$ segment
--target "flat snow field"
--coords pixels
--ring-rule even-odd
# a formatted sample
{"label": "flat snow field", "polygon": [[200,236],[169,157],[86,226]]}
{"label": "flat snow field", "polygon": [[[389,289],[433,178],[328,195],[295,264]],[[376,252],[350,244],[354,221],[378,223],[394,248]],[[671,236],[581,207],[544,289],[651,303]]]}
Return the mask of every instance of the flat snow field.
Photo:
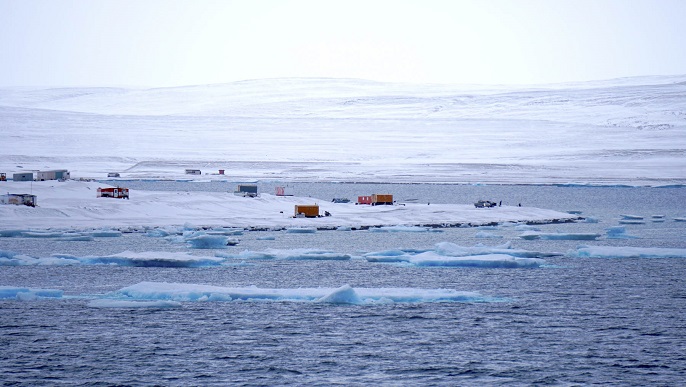
{"label": "flat snow field", "polygon": [[[385,226],[392,225],[478,225],[507,222],[539,222],[562,221],[574,219],[576,215],[538,208],[509,206],[476,209],[472,204],[420,204],[412,203],[388,206],[356,205],[352,203],[334,203],[307,197],[282,197],[266,194],[253,198],[236,196],[232,193],[212,192],[177,192],[131,191],[131,199],[96,198],[97,188],[106,186],[95,182],[75,181],[71,180],[63,182],[56,181],[34,182],[0,182],[0,192],[9,190],[27,192],[32,191],[38,198],[38,206],[34,208],[14,205],[0,205],[0,229],[53,228],[134,228],[148,226],[166,226],[190,224],[199,227],[283,228],[304,227],[320,228]],[[293,218],[296,204],[319,204],[321,214],[328,210],[333,216],[316,218]]]}

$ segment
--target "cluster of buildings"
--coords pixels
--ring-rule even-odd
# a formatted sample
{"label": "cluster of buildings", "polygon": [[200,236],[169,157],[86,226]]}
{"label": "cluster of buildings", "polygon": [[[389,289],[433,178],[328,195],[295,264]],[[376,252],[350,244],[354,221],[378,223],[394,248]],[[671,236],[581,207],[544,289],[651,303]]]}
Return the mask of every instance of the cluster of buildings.
{"label": "cluster of buildings", "polygon": [[[31,171],[24,172],[13,173],[12,178],[13,181],[35,181],[58,180],[65,180],[70,179],[70,172],[65,169],[61,169],[57,170]],[[32,194],[20,193],[9,193],[0,195],[0,204],[24,205],[34,207],[37,205],[37,196]],[[7,181],[7,173],[0,173],[0,181]]]}
{"label": "cluster of buildings", "polygon": [[[31,181],[64,180],[70,179],[70,171],[62,169],[60,170],[33,171],[13,173],[13,181]],[[25,205],[34,207],[38,204],[36,195],[28,194],[16,194],[8,193],[4,195],[0,195],[0,204],[6,204]],[[371,195],[359,196],[355,205],[394,205],[393,195],[389,194],[375,194]],[[113,187],[111,188],[98,188],[97,193],[97,197],[129,199],[129,189],[121,187]],[[294,210],[294,217],[318,217],[322,216],[318,204],[307,204],[305,205],[297,204]],[[258,189],[257,185],[251,184],[239,184],[234,192],[235,195],[246,197],[258,197]],[[279,186],[275,188],[275,196],[294,196],[293,189],[290,187]],[[192,174],[197,175],[201,174],[201,170],[187,169],[185,174]],[[337,203],[348,203],[349,199],[334,199],[333,201]],[[7,181],[6,173],[0,173],[0,181]],[[119,177],[119,173],[109,173],[107,177]],[[329,213],[325,211],[324,216],[329,216]],[[220,170],[220,174],[224,174],[224,170]]]}

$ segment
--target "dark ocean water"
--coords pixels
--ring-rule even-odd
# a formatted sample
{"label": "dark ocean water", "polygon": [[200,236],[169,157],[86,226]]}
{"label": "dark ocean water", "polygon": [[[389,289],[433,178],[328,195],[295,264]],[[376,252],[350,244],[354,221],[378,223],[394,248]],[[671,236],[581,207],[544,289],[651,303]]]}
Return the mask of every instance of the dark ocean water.
{"label": "dark ocean water", "polygon": [[[261,260],[242,265],[197,268],[176,268],[108,266],[0,266],[0,286],[19,286],[65,290],[62,298],[29,300],[0,299],[0,381],[4,385],[503,385],[682,385],[686,377],[686,258],[575,258],[563,255],[546,258],[546,266],[532,269],[418,267],[370,263],[357,257],[366,252],[403,248],[425,249],[446,241],[465,246],[511,244],[518,249],[565,253],[581,245],[686,249],[686,224],[672,219],[686,215],[686,188],[657,188],[388,185],[399,198],[461,203],[480,199],[521,201],[529,205],[562,210],[577,210],[599,222],[540,226],[543,231],[604,233],[606,228],[617,225],[621,214],[645,215],[645,224],[626,225],[626,232],[639,238],[631,239],[528,241],[517,238],[520,232],[508,227],[492,229],[447,229],[442,232],[408,233],[385,233],[329,231],[312,234],[290,234],[283,232],[248,232],[239,237],[240,245],[223,250],[231,252],[269,249],[323,248],[354,255],[349,261]],[[284,301],[182,302],[180,308],[95,308],[88,305],[92,299],[143,281],[203,284],[232,287],[293,288],[350,286],[372,288],[394,287],[472,291],[494,298],[492,302],[433,302],[345,305]],[[112,254],[124,251],[181,251],[214,256],[215,250],[190,250],[184,245],[139,234],[127,234],[118,238],[98,238],[90,242],[68,242],[51,239],[0,238],[0,249],[42,258],[59,253],[78,255]],[[312,185],[312,192],[350,195],[359,184],[342,194],[341,185]],[[665,215],[664,222],[651,222],[652,215]],[[494,238],[478,238],[482,230]],[[261,240],[267,234],[275,240]],[[378,187],[363,187],[366,192]]]}

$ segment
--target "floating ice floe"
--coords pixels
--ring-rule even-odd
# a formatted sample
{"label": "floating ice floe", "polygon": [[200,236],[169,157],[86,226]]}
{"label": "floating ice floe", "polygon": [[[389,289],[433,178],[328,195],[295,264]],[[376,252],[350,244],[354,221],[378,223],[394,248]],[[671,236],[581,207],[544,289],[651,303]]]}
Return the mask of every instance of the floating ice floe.
{"label": "floating ice floe", "polygon": [[255,239],[257,240],[276,240],[276,237],[272,235],[268,235],[266,236],[260,236]]}
{"label": "floating ice floe", "polygon": [[197,249],[222,249],[228,246],[236,245],[238,241],[223,235],[213,235],[206,234],[202,235],[199,235],[187,238],[185,240],[189,247]]}
{"label": "floating ice floe", "polygon": [[98,230],[90,232],[90,234],[94,237],[119,237],[123,236],[121,231],[113,230],[108,230],[102,229],[104,230]]}
{"label": "floating ice floe", "polygon": [[391,250],[368,253],[363,256],[368,262],[381,263],[403,263],[423,267],[431,266],[454,267],[473,267],[506,268],[538,267],[545,264],[545,260],[537,257],[559,255],[521,250],[511,249],[509,243],[496,247],[477,246],[473,247],[464,247],[447,242],[443,242],[436,245],[434,250],[417,251],[399,250]]}
{"label": "floating ice floe", "polygon": [[630,235],[626,233],[626,228],[623,226],[615,226],[607,228],[607,238],[610,239],[634,239],[639,237],[631,235]]}
{"label": "floating ice floe", "polygon": [[286,229],[286,232],[289,233],[316,233],[318,229],[314,228],[298,227],[296,228],[290,228]]}
{"label": "floating ice floe", "polygon": [[216,253],[216,256],[229,259],[237,259],[276,260],[350,260],[352,255],[339,253],[326,250],[300,248],[302,249],[270,249],[272,248],[261,251],[251,251],[247,250],[236,254],[232,254],[220,252]]}
{"label": "floating ice floe", "polygon": [[618,223],[623,224],[634,224],[636,225],[641,224],[645,224],[645,222],[644,220],[632,219],[620,219],[618,222]]}
{"label": "floating ice floe", "polygon": [[379,227],[372,227],[367,230],[370,232],[428,232],[429,228],[425,227],[413,226],[383,226]]}
{"label": "floating ice floe", "polygon": [[581,246],[575,251],[571,251],[566,254],[570,257],[589,258],[686,258],[686,249],[670,248],[652,248],[630,247],[596,246]]}
{"label": "floating ice floe", "polygon": [[65,233],[58,231],[53,232],[47,231],[26,231],[21,233],[20,237],[31,238],[58,238],[62,237]]}
{"label": "floating ice floe", "polygon": [[51,289],[31,288],[7,286],[0,286],[0,299],[13,299],[25,301],[46,298],[60,298],[64,295],[62,290]]}
{"label": "floating ice floe", "polygon": [[217,235],[234,236],[243,235],[243,233],[244,229],[240,228],[224,228],[221,227],[217,228],[213,228],[205,232],[210,235]]}
{"label": "floating ice floe", "polygon": [[217,266],[221,265],[224,260],[220,258],[205,256],[197,256],[179,252],[134,252],[126,251],[121,253],[104,256],[87,256],[81,257],[65,254],[53,254],[52,256],[43,258],[37,258],[10,252],[0,252],[0,266],[5,265],[34,265],[49,266],[72,265],[110,265],[144,267],[198,267]]}
{"label": "floating ice floe", "polygon": [[532,232],[525,232],[520,235],[519,234],[519,238],[527,240],[536,240],[540,239],[545,240],[595,240],[602,235],[595,233],[550,233],[536,232],[530,231]]}
{"label": "floating ice floe", "polygon": [[441,255],[434,252],[425,252],[409,257],[409,263],[420,267],[440,266],[441,267],[474,267],[497,268],[525,268],[538,267],[545,264],[545,260],[537,258],[520,258],[505,254],[489,254],[466,256],[453,257]]}
{"label": "floating ice floe", "polygon": [[644,218],[643,216],[635,215],[621,214],[621,218],[618,222],[621,224],[645,224]]}
{"label": "floating ice floe", "polygon": [[201,301],[267,301],[314,302],[363,305],[368,304],[391,303],[455,302],[484,302],[501,301],[494,298],[484,296],[475,292],[463,292],[450,289],[385,288],[353,288],[347,285],[336,288],[306,288],[276,289],[252,287],[225,287],[196,284],[142,282],[135,285],[123,288],[106,296],[110,298],[132,301],[143,300],[167,300],[180,302]]}

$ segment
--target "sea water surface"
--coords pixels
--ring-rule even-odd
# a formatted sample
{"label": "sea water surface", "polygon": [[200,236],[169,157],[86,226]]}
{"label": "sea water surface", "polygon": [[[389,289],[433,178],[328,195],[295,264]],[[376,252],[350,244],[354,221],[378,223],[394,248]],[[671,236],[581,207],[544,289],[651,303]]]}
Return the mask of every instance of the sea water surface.
{"label": "sea water surface", "polygon": [[[294,187],[298,195],[332,198],[382,192],[393,193],[398,201],[437,203],[469,203],[481,199],[578,212],[592,221],[536,226],[541,232],[599,233],[598,240],[521,240],[522,228],[512,224],[486,228],[455,228],[414,232],[324,231],[304,235],[278,231],[243,232],[237,245],[219,249],[195,250],[173,239],[132,233],[83,241],[17,237],[0,238],[0,249],[43,259],[57,253],[80,257],[131,252],[182,252],[202,256],[271,250],[323,249],[351,256],[345,260],[273,259],[233,259],[222,265],[207,267],[142,267],[115,265],[72,265],[0,266],[0,286],[63,290],[62,297],[17,297],[0,299],[0,380],[3,385],[566,385],[587,384],[616,385],[680,385],[686,377],[686,258],[580,258],[572,255],[580,245],[613,247],[618,252],[627,247],[686,249],[686,222],[675,221],[686,216],[686,188],[418,185],[302,183]],[[348,304],[254,298],[229,301],[182,301],[169,308],[153,304],[149,307],[94,307],[93,301],[112,298],[118,290],[143,282],[160,282],[240,288],[288,289],[349,287],[372,289],[397,288],[474,292],[482,296],[461,302],[427,301]],[[368,263],[363,254],[393,250],[424,251],[444,241],[463,246],[504,246],[544,253],[545,265],[532,268],[454,267],[422,267],[399,263]],[[234,183],[137,182],[137,189],[227,190]],[[625,228],[625,238],[611,238],[606,230],[617,225]],[[643,217],[641,222],[620,223],[624,216]],[[273,188],[271,183],[259,183],[264,193]]]}

